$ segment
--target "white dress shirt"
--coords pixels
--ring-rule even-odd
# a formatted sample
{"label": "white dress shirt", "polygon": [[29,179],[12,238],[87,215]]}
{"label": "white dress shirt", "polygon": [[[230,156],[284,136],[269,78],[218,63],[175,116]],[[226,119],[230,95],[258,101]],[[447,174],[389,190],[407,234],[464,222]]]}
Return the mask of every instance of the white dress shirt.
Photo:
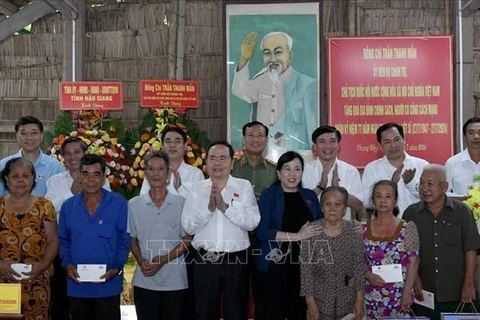
{"label": "white dress shirt", "polygon": [[195,235],[192,242],[193,248],[214,252],[235,252],[247,249],[250,245],[248,232],[256,228],[260,220],[260,215],[252,185],[248,180],[236,178],[229,176],[226,186],[221,192],[222,198],[229,206],[227,210],[223,213],[217,209],[213,212],[209,211],[208,207],[212,185],[212,181],[209,179],[198,182],[192,185],[187,195],[182,214],[181,222],[184,229],[188,234]]}
{"label": "white dress shirt", "polygon": [[452,196],[465,196],[468,192],[468,188],[474,184],[473,178],[475,174],[480,174],[480,163],[476,164],[471,158],[468,152],[468,149],[466,149],[461,152],[451,157],[446,161],[445,165],[447,172],[447,180],[449,184],[449,195]]}
{"label": "white dress shirt", "polygon": [[[201,170],[197,168],[182,162],[178,169],[181,181],[181,185],[177,191],[174,186],[175,181],[173,172],[172,171],[169,178],[169,182],[167,186],[167,190],[173,194],[181,196],[186,197],[188,191],[192,184],[196,182],[204,180],[205,176]],[[140,194],[145,194],[150,190],[150,186],[148,180],[144,178]]]}
{"label": "white dress shirt", "polygon": [[[403,213],[408,206],[421,200],[420,199],[418,193],[418,185],[424,166],[429,164],[426,160],[405,154],[404,166],[402,170],[402,174],[408,169],[417,169],[414,178],[406,185],[403,181],[402,176],[397,184],[398,188],[398,205],[400,213],[399,213],[398,218],[402,217]],[[392,176],[396,169],[388,160],[386,156],[368,163],[364,170],[362,179],[365,195],[363,203],[364,203],[365,207],[372,207],[372,190],[375,183],[381,180],[391,180]]]}
{"label": "white dress shirt", "polygon": [[[358,200],[363,201],[364,195],[363,187],[359,171],[353,166],[337,158],[336,157],[335,163],[328,174],[327,187],[331,185],[332,178],[335,165],[339,166],[338,167],[339,186],[344,187],[351,195],[355,196]],[[321,180],[321,176],[323,171],[323,164],[317,159],[306,164],[305,167],[302,179],[303,187],[305,188],[314,189]],[[343,219],[351,220],[351,208],[349,206]],[[318,197],[320,201],[321,192]]]}
{"label": "white dress shirt", "polygon": [[[45,197],[50,200],[53,204],[57,213],[57,222],[58,220],[61,207],[65,200],[75,195],[71,191],[71,187],[73,183],[73,179],[71,176],[69,171],[66,171],[55,175],[48,179],[46,185],[47,191]],[[110,192],[111,190],[109,183],[107,179],[105,179],[105,183],[103,187]]]}

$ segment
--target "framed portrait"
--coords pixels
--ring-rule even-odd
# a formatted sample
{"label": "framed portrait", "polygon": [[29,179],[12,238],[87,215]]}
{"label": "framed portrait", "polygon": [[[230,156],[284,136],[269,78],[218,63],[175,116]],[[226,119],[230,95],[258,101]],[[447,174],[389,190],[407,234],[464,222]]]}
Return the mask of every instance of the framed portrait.
{"label": "framed portrait", "polygon": [[319,126],[320,112],[319,104],[320,50],[319,46],[320,32],[319,18],[320,14],[319,2],[299,3],[236,4],[226,4],[226,17],[227,105],[228,138],[235,149],[243,148],[242,125],[252,121],[259,121],[269,128],[266,158],[276,161],[285,151],[295,150],[307,155],[311,154],[311,134]]}

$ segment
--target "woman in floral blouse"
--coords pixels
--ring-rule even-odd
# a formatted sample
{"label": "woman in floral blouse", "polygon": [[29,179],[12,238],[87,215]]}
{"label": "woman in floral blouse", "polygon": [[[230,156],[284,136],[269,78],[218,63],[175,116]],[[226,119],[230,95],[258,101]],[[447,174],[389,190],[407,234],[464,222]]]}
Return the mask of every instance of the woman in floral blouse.
{"label": "woman in floral blouse", "polygon": [[[363,235],[365,250],[365,254],[369,268],[366,274],[367,282],[365,293],[366,312],[369,319],[379,319],[383,317],[390,317],[395,318],[408,316],[410,307],[413,301],[413,286],[416,279],[418,270],[419,238],[417,228],[413,222],[406,222],[396,217],[398,213],[397,201],[398,195],[397,185],[393,182],[388,180],[381,180],[374,185],[372,196],[372,201],[375,209],[373,218],[364,226]],[[387,265],[396,264],[401,265],[403,282],[387,283],[378,275],[371,272],[373,266]]]}
{"label": "woman in floral blouse", "polygon": [[[25,320],[49,320],[50,280],[53,270],[52,262],[58,250],[57,227],[55,212],[53,205],[48,199],[31,195],[31,191],[35,185],[35,171],[31,162],[23,158],[14,158],[7,162],[4,169],[1,173],[1,178],[10,195],[6,197],[0,197],[0,241],[1,245],[0,252],[0,282],[21,283],[22,298],[21,309]],[[27,264],[31,266],[31,272],[15,272],[12,268],[13,263]],[[24,276],[23,280],[18,280],[19,276]]]}

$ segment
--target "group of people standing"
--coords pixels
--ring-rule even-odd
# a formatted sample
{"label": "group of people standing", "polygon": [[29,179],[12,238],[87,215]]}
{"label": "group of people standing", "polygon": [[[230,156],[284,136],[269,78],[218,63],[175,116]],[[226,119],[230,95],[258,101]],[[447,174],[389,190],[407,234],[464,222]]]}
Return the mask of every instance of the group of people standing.
{"label": "group of people standing", "polygon": [[[202,171],[183,162],[187,139],[183,129],[168,127],[161,134],[163,150],[149,153],[145,159],[145,179],[140,195],[128,201],[109,190],[103,157],[86,153],[87,147],[80,138],[67,138],[60,149],[67,169],[40,151],[44,125],[37,119],[29,116],[20,119],[15,126],[20,152],[0,161],[2,185],[0,192],[0,276],[2,282],[15,282],[22,275],[22,311],[26,319],[119,319],[124,265],[130,250],[137,261],[133,282],[134,299],[138,319],[195,320],[246,319],[249,293],[253,296],[255,319],[321,319],[405,317],[413,313],[438,320],[441,312],[455,311],[459,303],[476,303],[474,277],[480,238],[471,212],[462,202],[445,195],[455,193],[458,199],[464,197],[480,165],[480,118],[472,118],[463,126],[467,149],[447,161],[446,167],[410,156],[405,151],[405,138],[401,124],[387,123],[377,129],[377,141],[385,156],[366,165],[362,178],[356,168],[338,158],[342,134],[332,126],[321,126],[312,133],[313,148],[318,158],[308,163],[294,150],[283,153],[276,164],[264,158],[269,134],[268,127],[256,121],[245,124],[243,130],[244,155],[234,161],[234,150],[227,141],[214,141],[206,150],[206,180]],[[78,269],[80,265],[102,265],[106,268],[97,281],[83,282]],[[390,282],[378,275],[376,266],[399,265],[403,281]],[[434,310],[412,304],[414,296],[423,301],[423,289],[434,295]],[[355,220],[363,207],[371,207],[374,215],[366,224]],[[20,274],[11,267],[15,263],[31,264],[31,270]]]}

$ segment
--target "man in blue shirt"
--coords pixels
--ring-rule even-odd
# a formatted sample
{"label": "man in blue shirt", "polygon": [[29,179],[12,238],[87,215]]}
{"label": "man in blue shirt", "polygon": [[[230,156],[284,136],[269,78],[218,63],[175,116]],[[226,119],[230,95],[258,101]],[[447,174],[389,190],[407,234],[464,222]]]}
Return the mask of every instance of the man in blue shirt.
{"label": "man in blue shirt", "polygon": [[[38,119],[32,116],[24,116],[18,120],[15,126],[17,141],[21,149],[15,154],[3,158],[0,162],[0,172],[4,167],[8,160],[18,157],[24,157],[34,164],[36,175],[36,187],[32,190],[32,194],[38,196],[45,196],[46,192],[46,181],[52,176],[65,170],[60,162],[44,154],[40,149],[43,138],[43,132],[44,130],[42,122]],[[0,196],[6,196],[7,192],[3,183],[0,183]]]}
{"label": "man in blue shirt", "polygon": [[[68,282],[67,287],[67,293],[70,298],[72,320],[98,319],[107,320],[120,320],[120,295],[123,290],[122,284],[123,280],[122,270],[129,254],[130,237],[127,232],[127,219],[128,213],[127,202],[122,196],[108,191],[102,188],[105,181],[105,163],[102,157],[92,154],[87,154],[81,158],[81,181],[82,191],[76,195],[66,200],[61,208],[59,226],[60,253],[62,265],[67,271]],[[103,265],[106,272],[99,277],[98,281],[83,282],[78,270],[80,264],[93,268],[93,265]]]}

